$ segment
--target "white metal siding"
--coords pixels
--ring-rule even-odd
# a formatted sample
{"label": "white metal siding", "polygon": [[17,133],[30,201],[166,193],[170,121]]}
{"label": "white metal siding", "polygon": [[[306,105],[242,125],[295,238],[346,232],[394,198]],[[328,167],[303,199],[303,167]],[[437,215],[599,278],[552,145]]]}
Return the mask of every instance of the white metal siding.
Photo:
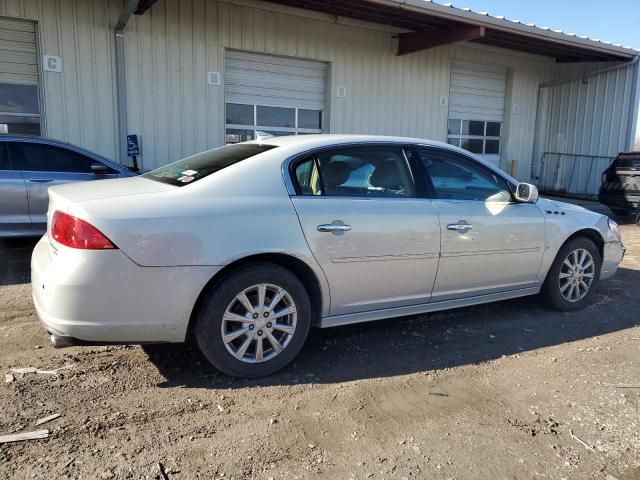
{"label": "white metal siding", "polygon": [[[224,86],[207,86],[207,71],[225,72],[225,49],[259,53],[327,62],[327,80],[325,125],[330,133],[361,133],[403,135],[446,141],[448,107],[440,105],[440,99],[449,97],[451,60],[495,66],[512,72],[514,80],[507,99],[519,105],[520,115],[505,115],[505,126],[509,131],[503,143],[503,158],[518,160],[518,176],[529,179],[538,85],[551,79],[555,66],[553,59],[469,43],[448,45],[399,57],[395,55],[397,29],[380,25],[372,26],[320,13],[249,0],[160,0],[142,16],[134,16],[127,27],[126,48],[129,131],[141,135],[144,168],[151,168],[224,143]],[[345,86],[348,94],[344,98],[336,96],[336,86]]]}
{"label": "white metal siding", "polygon": [[31,21],[17,20],[0,18],[0,83],[37,85],[38,81],[36,39],[35,24]]}
{"label": "white metal siding", "polygon": [[[129,132],[141,135],[143,168],[151,168],[224,143],[224,86],[207,86],[207,71],[224,72],[224,49],[245,51],[327,62],[326,121],[330,132],[387,134],[446,140],[448,108],[440,105],[440,99],[449,97],[452,60],[501,67],[509,70],[503,130],[503,159],[517,161],[517,176],[525,181],[530,175],[538,85],[553,78],[554,59],[470,43],[452,44],[399,57],[395,56],[397,29],[254,0],[159,0],[142,16],[132,16],[125,33]],[[47,134],[81,145],[115,159],[117,150],[117,128],[113,28],[122,7],[122,0],[0,0],[0,16],[37,20],[41,53],[62,56],[64,73],[42,72]],[[336,86],[346,86],[347,97],[336,97]],[[518,104],[520,114],[510,114],[510,105]]]}
{"label": "white metal siding", "polygon": [[[74,143],[113,159],[117,159],[117,130],[114,54],[114,35],[113,28],[123,5],[121,0],[0,0],[0,16],[15,21],[21,19],[37,22],[39,53],[60,56],[63,61],[63,73],[41,72],[41,82],[43,126],[45,135]],[[35,65],[41,62],[41,58],[36,58],[36,63],[28,68],[29,76],[22,79],[36,84],[37,78]]]}
{"label": "white metal siding", "polygon": [[[543,186],[573,193],[596,195],[600,182],[600,173],[618,153],[628,149],[628,134],[633,118],[632,92],[634,87],[634,65],[622,65],[618,68],[600,73],[596,72],[613,65],[601,64],[581,65],[562,69],[563,76],[571,75],[575,78],[553,84],[541,89],[541,114],[539,143],[536,147],[536,157],[534,161],[537,175],[542,175],[541,182]],[[604,158],[590,158],[594,156]]]}
{"label": "white metal siding", "polygon": [[463,62],[454,62],[452,66],[449,105],[449,118],[455,119],[478,120],[500,122],[504,120],[505,97],[506,91],[506,69],[502,67]]}
{"label": "white metal siding", "polygon": [[225,101],[229,103],[250,104],[269,106],[324,110],[325,102],[326,64],[321,62],[236,51],[228,49],[225,53],[224,88],[225,92]]}

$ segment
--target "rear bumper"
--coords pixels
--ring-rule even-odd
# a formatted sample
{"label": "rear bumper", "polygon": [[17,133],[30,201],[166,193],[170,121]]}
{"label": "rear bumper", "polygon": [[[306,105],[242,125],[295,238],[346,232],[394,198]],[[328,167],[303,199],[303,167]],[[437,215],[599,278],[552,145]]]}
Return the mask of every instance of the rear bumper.
{"label": "rear bumper", "polygon": [[184,341],[191,313],[200,291],[220,267],[141,267],[134,263],[121,250],[77,250],[60,246],[52,247],[46,235],[35,246],[31,263],[32,292],[35,308],[45,330],[59,338],[61,344],[91,344],[178,342]]}

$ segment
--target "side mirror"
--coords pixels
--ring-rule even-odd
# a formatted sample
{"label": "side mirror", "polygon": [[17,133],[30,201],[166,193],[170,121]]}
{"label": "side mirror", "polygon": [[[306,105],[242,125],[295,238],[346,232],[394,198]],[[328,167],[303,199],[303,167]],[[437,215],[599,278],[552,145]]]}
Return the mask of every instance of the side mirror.
{"label": "side mirror", "polygon": [[539,195],[537,187],[531,184],[525,183],[519,183],[516,190],[515,195],[516,200],[523,203],[536,203],[539,198]]}
{"label": "side mirror", "polygon": [[91,172],[97,175],[102,175],[110,173],[110,169],[106,166],[100,163],[95,162],[91,166]]}

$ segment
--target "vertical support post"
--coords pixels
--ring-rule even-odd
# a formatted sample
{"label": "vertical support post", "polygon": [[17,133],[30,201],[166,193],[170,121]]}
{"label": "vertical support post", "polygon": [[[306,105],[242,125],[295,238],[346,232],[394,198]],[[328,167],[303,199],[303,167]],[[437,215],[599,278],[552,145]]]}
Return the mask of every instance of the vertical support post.
{"label": "vertical support post", "polygon": [[125,64],[124,27],[115,30],[115,57],[116,79],[117,103],[118,125],[119,162],[126,165],[127,163],[127,142],[126,142],[128,130],[127,123],[126,75]]}
{"label": "vertical support post", "polygon": [[511,176],[515,178],[516,176],[516,160],[511,160],[510,173]]}

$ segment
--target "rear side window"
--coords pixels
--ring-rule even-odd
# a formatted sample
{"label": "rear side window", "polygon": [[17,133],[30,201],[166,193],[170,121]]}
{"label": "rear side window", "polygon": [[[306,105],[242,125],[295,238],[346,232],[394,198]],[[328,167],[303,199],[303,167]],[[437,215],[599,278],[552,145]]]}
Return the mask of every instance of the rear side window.
{"label": "rear side window", "polygon": [[635,152],[633,153],[621,154],[615,159],[614,164],[614,168],[621,170],[640,170],[640,152]]}
{"label": "rear side window", "polygon": [[197,181],[234,164],[277,147],[270,145],[246,144],[235,144],[221,147],[203,152],[180,160],[142,175],[149,179],[181,187]]}
{"label": "rear side window", "polygon": [[66,172],[83,173],[92,173],[91,165],[98,162],[90,158],[73,151],[51,145],[16,142],[10,145],[13,166],[15,170],[32,171]]}
{"label": "rear side window", "polygon": [[298,192],[302,195],[317,195],[355,197],[415,197],[415,190],[413,180],[401,147],[391,146],[368,146],[366,147],[348,147],[321,152],[302,161],[295,166],[295,175],[298,185]]}

